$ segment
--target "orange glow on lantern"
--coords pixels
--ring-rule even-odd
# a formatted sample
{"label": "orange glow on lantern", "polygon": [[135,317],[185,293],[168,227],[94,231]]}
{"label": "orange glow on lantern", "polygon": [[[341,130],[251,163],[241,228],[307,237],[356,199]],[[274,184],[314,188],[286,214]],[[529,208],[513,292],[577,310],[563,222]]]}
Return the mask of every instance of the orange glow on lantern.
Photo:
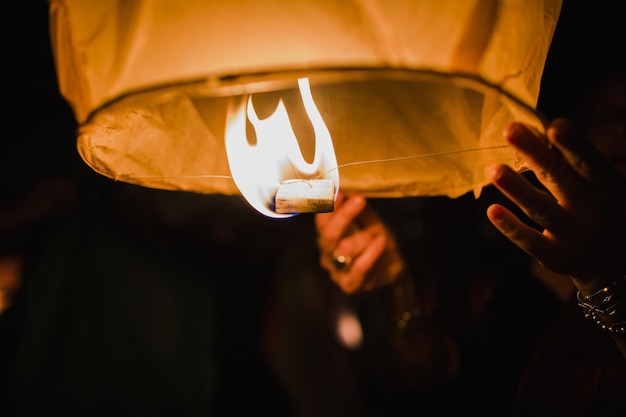
{"label": "orange glow on lantern", "polygon": [[[109,178],[147,187],[210,194],[241,195],[259,212],[275,218],[290,217],[299,211],[327,210],[328,193],[359,193],[366,197],[444,196],[457,197],[472,190],[477,197],[488,183],[487,169],[503,162],[521,172],[527,166],[502,140],[502,129],[512,121],[524,122],[542,133],[545,120],[535,111],[544,64],[560,12],[562,0],[473,0],[469,1],[395,0],[347,1],[321,0],[209,2],[201,0],[174,2],[164,0],[108,1],[86,0],[50,0],[50,31],[60,90],[72,108],[78,122],[77,148],[81,158],[94,170]],[[292,208],[298,197],[316,204]]]}

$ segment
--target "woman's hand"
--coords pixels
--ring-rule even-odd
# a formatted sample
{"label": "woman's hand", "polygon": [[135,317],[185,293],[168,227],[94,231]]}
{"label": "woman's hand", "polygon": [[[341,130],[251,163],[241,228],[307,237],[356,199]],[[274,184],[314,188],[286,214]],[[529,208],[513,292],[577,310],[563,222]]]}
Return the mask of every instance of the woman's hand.
{"label": "woman's hand", "polygon": [[487,216],[500,232],[544,266],[553,271],[570,275],[578,288],[585,296],[626,274],[626,178],[610,163],[612,155],[604,155],[586,138],[582,130],[571,121],[560,119],[553,122],[547,131],[548,144],[523,124],[513,123],[504,132],[505,139],[527,162],[529,166],[546,190],[539,189],[529,182],[526,178],[505,165],[498,165],[492,172],[492,182],[501,191],[533,221],[538,225],[539,229],[526,224],[509,210],[498,203],[487,208]]}
{"label": "woman's hand", "polygon": [[346,293],[350,294],[372,290],[395,282],[405,271],[405,264],[399,252],[395,238],[373,209],[368,206],[364,197],[359,195],[346,196],[339,192],[335,205],[335,210],[330,213],[319,213],[314,216],[317,230],[317,243],[320,250],[320,265],[328,271],[333,281]]}

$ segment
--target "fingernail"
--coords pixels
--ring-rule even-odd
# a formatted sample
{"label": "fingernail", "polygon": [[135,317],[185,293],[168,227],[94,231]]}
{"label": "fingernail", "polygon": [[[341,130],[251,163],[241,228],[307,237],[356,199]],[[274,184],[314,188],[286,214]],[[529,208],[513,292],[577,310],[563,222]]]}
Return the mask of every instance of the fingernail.
{"label": "fingernail", "polygon": [[352,196],[351,196],[349,200],[355,205],[358,206],[365,206],[365,198],[362,196],[357,194]]}
{"label": "fingernail", "polygon": [[488,209],[488,215],[491,220],[495,221],[499,221],[503,219],[504,217],[504,211],[501,206],[497,205],[493,204],[495,205],[491,205]]}
{"label": "fingernail", "polygon": [[491,167],[490,167],[488,171],[488,178],[493,182],[495,182],[501,178],[503,174],[503,169],[504,171],[503,165],[495,165]]}
{"label": "fingernail", "polygon": [[503,132],[503,137],[510,143],[515,144],[526,129],[522,124],[515,122],[508,124],[505,128]]}

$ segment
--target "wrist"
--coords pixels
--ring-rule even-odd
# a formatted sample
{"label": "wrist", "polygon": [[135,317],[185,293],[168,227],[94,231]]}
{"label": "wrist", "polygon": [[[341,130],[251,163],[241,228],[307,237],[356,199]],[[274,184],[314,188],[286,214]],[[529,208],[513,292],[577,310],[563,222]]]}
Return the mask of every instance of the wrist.
{"label": "wrist", "polygon": [[602,329],[611,333],[618,334],[624,334],[626,331],[626,274],[601,288],[586,294],[579,290],[577,293],[578,306],[582,309],[584,315],[591,320]]}

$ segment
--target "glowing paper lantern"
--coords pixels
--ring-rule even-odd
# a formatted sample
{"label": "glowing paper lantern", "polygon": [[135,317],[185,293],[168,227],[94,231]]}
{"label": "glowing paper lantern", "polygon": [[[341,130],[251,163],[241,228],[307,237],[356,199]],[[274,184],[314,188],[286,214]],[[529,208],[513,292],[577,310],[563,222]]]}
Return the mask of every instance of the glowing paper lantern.
{"label": "glowing paper lantern", "polygon": [[[91,168],[110,178],[149,187],[202,193],[243,194],[261,213],[275,215],[270,201],[280,183],[292,179],[331,179],[337,188],[371,197],[447,195],[453,198],[473,190],[477,196],[487,183],[485,169],[496,163],[507,163],[521,171],[525,165],[504,143],[500,134],[507,123],[516,119],[543,131],[542,119],[534,111],[545,61],[561,8],[561,0],[359,0],[221,1],[189,0],[173,2],[166,0],[50,0],[50,26],[60,88],[73,109],[79,125],[77,144],[80,155]],[[303,103],[308,96],[313,108]]]}

